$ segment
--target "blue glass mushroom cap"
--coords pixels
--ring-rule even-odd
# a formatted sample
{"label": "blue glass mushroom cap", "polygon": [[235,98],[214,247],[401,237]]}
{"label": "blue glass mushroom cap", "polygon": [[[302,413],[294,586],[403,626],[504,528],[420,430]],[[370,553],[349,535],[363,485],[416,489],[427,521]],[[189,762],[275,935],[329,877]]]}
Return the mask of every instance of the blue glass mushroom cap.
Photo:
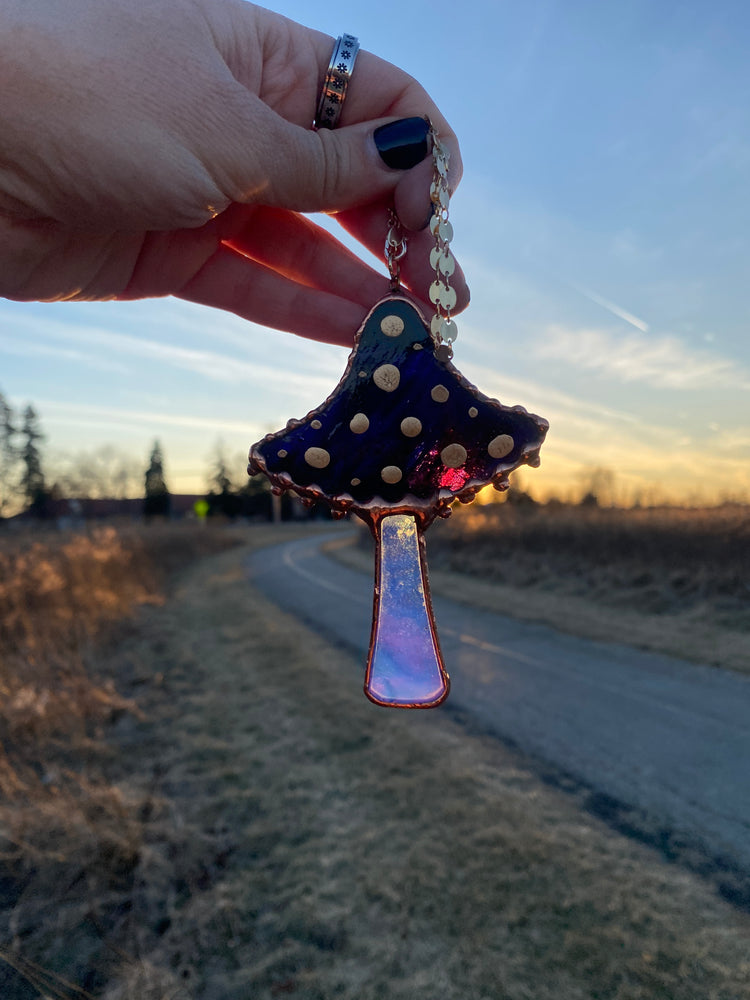
{"label": "blue glass mushroom cap", "polygon": [[366,520],[406,510],[417,514],[424,525],[448,509],[454,500],[470,501],[479,489],[491,483],[499,489],[507,488],[509,472],[522,464],[539,465],[539,450],[547,430],[548,422],[519,406],[507,407],[479,392],[442,353],[417,307],[403,296],[394,295],[377,303],[360,328],[343,377],[331,395],[302,420],[291,420],[284,429],[267,436],[251,448],[249,473],[264,472],[278,489],[294,489],[301,497],[329,503],[335,511],[354,511]]}

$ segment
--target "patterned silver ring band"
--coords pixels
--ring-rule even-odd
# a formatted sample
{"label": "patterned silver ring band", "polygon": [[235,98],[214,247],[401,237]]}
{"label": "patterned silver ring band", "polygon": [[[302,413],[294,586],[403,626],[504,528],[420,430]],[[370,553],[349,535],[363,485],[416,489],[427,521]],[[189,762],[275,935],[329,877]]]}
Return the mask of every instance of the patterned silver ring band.
{"label": "patterned silver ring band", "polygon": [[313,126],[317,129],[324,128],[332,129],[337,126],[359,49],[358,39],[351,34],[344,34],[337,39],[325,77]]}

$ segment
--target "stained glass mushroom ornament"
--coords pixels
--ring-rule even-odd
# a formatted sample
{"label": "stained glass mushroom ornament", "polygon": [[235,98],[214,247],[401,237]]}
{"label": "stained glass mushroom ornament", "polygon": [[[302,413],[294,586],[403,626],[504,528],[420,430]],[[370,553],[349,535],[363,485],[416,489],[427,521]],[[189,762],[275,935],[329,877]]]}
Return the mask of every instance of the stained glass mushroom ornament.
{"label": "stained glass mushroom ornament", "polygon": [[480,392],[454,367],[450,355],[411,300],[396,292],[374,306],[359,330],[343,376],[330,396],[301,420],[290,420],[284,429],[268,435],[251,447],[248,472],[266,474],[276,491],[293,490],[304,500],[327,503],[335,515],[355,514],[368,524],[375,539],[375,584],[371,635],[364,690],[372,702],[391,707],[428,708],[440,704],[449,692],[449,678],[442,658],[430,597],[423,534],[436,517],[447,517],[455,501],[470,503],[480,489],[492,483],[498,491],[507,489],[509,473],[523,464],[537,466],[548,423],[520,406],[506,406]]}

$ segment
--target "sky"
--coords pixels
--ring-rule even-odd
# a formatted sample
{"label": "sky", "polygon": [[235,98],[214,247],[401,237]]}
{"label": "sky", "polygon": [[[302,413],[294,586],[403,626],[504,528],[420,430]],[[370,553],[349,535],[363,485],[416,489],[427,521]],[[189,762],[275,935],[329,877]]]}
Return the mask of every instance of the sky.
{"label": "sky", "polygon": [[[611,471],[616,501],[626,502],[750,500],[750,49],[750,8],[744,2],[553,0],[395,2],[352,0],[340,7],[281,0],[272,9],[329,34],[354,33],[365,48],[403,67],[423,83],[460,137],[465,177],[451,202],[452,244],[470,283],[473,303],[460,317],[454,362],[482,391],[509,405],[522,405],[551,421],[540,468],[519,475],[519,484],[539,497],[576,495],[599,468]],[[349,351],[258,327],[228,314],[169,298],[131,303],[0,303],[0,388],[17,408],[32,401],[45,427],[48,478],[67,456],[111,444],[128,451],[145,466],[154,438],[163,444],[168,485],[174,493],[204,490],[210,457],[219,441],[238,469],[251,442],[322,403],[344,370]]]}

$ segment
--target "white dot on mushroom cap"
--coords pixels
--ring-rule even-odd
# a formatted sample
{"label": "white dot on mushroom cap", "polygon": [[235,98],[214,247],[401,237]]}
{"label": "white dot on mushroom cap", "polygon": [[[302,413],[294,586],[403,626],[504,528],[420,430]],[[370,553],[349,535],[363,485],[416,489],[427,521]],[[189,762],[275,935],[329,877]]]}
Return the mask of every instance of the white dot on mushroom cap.
{"label": "white dot on mushroom cap", "polygon": [[311,428],[317,430],[321,429],[322,425],[322,423],[318,420],[316,419],[311,422]]}
{"label": "white dot on mushroom cap", "polygon": [[366,432],[369,427],[369,419],[366,414],[360,412],[354,415],[350,422],[350,430],[356,434],[361,434]]}
{"label": "white dot on mushroom cap", "polygon": [[306,450],[304,457],[305,462],[312,467],[320,469],[324,469],[329,465],[331,458],[330,454],[324,449],[316,447],[311,447]]}
{"label": "white dot on mushroom cap", "polygon": [[442,403],[446,402],[449,398],[450,394],[447,388],[441,384],[437,384],[431,391],[431,397],[435,402]]}
{"label": "white dot on mushroom cap", "polygon": [[468,414],[470,418],[475,418],[478,416],[478,412],[477,408],[473,407],[472,407],[468,410]]}
{"label": "white dot on mushroom cap", "polygon": [[355,477],[350,481],[350,485],[355,486],[356,486],[360,485],[361,481],[360,479]]}
{"label": "white dot on mushroom cap", "polygon": [[452,443],[447,446],[441,451],[440,456],[442,462],[446,467],[456,469],[464,465],[467,459],[467,451],[460,443]]}
{"label": "white dot on mushroom cap", "polygon": [[386,392],[391,392],[398,388],[400,381],[400,374],[399,370],[396,366],[389,364],[385,364],[378,367],[373,374],[373,381],[377,387]]}
{"label": "white dot on mushroom cap", "polygon": [[402,433],[407,437],[416,437],[422,432],[422,423],[417,417],[407,417],[402,420],[400,427]]}
{"label": "white dot on mushroom cap", "polygon": [[384,335],[393,338],[400,336],[404,329],[404,323],[402,319],[395,315],[388,315],[381,321],[380,328]]}
{"label": "white dot on mushroom cap", "polygon": [[514,448],[515,444],[513,439],[510,435],[504,434],[496,437],[490,442],[487,449],[489,454],[492,458],[499,459],[506,457]]}
{"label": "white dot on mushroom cap", "polygon": [[284,449],[280,449],[277,453],[278,457],[282,459],[287,457],[288,455],[288,451]]}
{"label": "white dot on mushroom cap", "polygon": [[402,472],[400,468],[396,466],[385,466],[381,472],[381,477],[385,483],[396,484],[402,479]]}

